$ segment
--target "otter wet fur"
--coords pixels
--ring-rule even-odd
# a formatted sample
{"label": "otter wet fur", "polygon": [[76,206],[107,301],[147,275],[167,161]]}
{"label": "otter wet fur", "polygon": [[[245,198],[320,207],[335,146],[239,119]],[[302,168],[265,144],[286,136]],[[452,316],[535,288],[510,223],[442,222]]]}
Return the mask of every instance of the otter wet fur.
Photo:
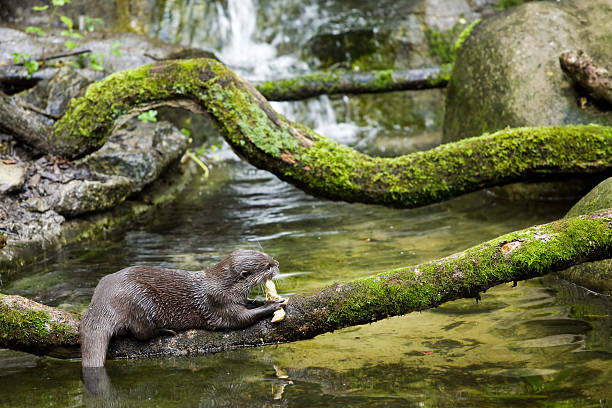
{"label": "otter wet fur", "polygon": [[83,367],[104,367],[108,345],[112,336],[129,332],[142,341],[160,334],[175,334],[174,330],[197,328],[212,330],[227,330],[244,328],[284,307],[287,302],[250,300],[247,296],[253,287],[270,279],[279,271],[279,263],[265,253],[251,250],[236,250],[220,262],[203,271],[188,271],[145,266],[132,266],[103,277],[94,291],[92,300],[81,321],[80,334]]}

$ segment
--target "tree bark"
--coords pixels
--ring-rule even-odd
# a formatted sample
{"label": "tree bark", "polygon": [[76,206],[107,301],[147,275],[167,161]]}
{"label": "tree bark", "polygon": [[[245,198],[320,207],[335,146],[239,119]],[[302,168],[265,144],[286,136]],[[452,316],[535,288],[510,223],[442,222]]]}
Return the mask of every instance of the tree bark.
{"label": "tree bark", "polygon": [[325,94],[351,94],[372,93],[445,87],[450,75],[450,66],[416,69],[397,71],[390,70],[367,72],[350,72],[346,73],[334,72],[324,72],[304,75],[292,78],[259,82],[255,84],[255,88],[268,100],[280,101],[297,100]]}
{"label": "tree bark", "polygon": [[42,152],[46,152],[53,149],[52,143],[48,137],[53,134],[53,120],[30,109],[27,109],[16,102],[16,100],[0,91],[0,119],[1,117],[0,127],[4,128],[14,134],[16,138],[29,145],[34,147]]}
{"label": "tree bark", "polygon": [[[243,330],[224,332],[211,332],[203,330],[189,330],[172,337],[156,337],[145,342],[126,337],[118,338],[110,345],[109,358],[129,358],[211,353],[226,350],[307,339],[348,326],[359,325],[390,317],[435,307],[452,300],[475,296],[491,287],[503,283],[528,279],[584,262],[609,258],[612,254],[612,208],[603,211],[573,218],[568,218],[510,233],[450,256],[418,265],[394,270],[351,282],[334,284],[315,293],[292,296],[286,308],[287,316],[281,323],[272,323],[267,319]],[[48,353],[57,357],[78,357],[78,319],[68,313],[54,310],[16,296],[2,296],[0,300],[0,346],[38,354]],[[53,315],[62,320],[63,334],[58,336],[54,330],[45,331],[49,327],[53,328]],[[20,302],[26,302],[26,307],[16,306]]]}
{"label": "tree bark", "polygon": [[576,51],[567,51],[562,53],[559,58],[562,69],[571,79],[585,90],[594,98],[612,105],[612,77],[606,69],[598,65],[582,50]]}
{"label": "tree bark", "polygon": [[612,128],[597,125],[508,129],[439,146],[431,150],[393,158],[370,157],[317,134],[307,127],[293,123],[275,112],[259,92],[222,64],[214,60],[201,59],[162,62],[116,73],[90,86],[84,96],[73,100],[69,109],[55,125],[55,153],[66,156],[76,156],[100,148],[121,116],[152,106],[180,101],[186,108],[209,115],[227,141],[238,154],[254,165],[272,172],[280,178],[314,195],[337,200],[381,204],[400,207],[413,207],[428,204],[487,187],[526,180],[608,172],[612,163]]}

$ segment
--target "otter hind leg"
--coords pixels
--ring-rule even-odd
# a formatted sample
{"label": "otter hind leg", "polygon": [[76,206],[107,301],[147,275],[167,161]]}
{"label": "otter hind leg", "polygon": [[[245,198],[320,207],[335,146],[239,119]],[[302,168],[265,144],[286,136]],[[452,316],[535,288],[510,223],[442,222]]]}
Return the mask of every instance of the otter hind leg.
{"label": "otter hind leg", "polygon": [[112,328],[108,327],[99,327],[95,330],[88,330],[81,327],[80,337],[82,357],[82,367],[104,367],[109,341],[113,334]]}
{"label": "otter hind leg", "polygon": [[131,326],[130,331],[134,337],[140,341],[144,341],[156,336],[164,335],[167,336],[175,336],[176,332],[173,330],[165,328],[158,328],[153,325],[143,323]]}
{"label": "otter hind leg", "polygon": [[139,321],[133,321],[128,328],[134,337],[140,341],[144,341],[150,338],[155,336],[158,332],[157,327],[151,323],[143,319]]}

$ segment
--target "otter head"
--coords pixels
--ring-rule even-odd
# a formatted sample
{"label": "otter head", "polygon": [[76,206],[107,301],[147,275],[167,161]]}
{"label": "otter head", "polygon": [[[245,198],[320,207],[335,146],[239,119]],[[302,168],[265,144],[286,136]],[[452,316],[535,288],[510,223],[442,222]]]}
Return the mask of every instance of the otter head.
{"label": "otter head", "polygon": [[279,263],[267,254],[253,250],[235,250],[227,257],[208,271],[215,273],[215,279],[219,282],[223,282],[225,289],[239,296],[245,300],[254,286],[264,283],[268,279],[270,279],[279,272]]}

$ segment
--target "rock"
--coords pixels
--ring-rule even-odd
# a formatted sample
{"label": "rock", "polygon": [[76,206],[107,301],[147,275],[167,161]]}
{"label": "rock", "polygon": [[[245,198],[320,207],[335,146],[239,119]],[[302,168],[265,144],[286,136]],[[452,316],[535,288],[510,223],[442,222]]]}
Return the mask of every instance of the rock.
{"label": "rock", "polygon": [[132,184],[130,180],[124,177],[114,176],[101,181],[85,180],[74,180],[60,187],[53,195],[51,199],[53,203],[53,210],[62,215],[67,216],[74,216],[93,211],[100,211],[109,209],[114,207],[121,202],[130,194]]}
{"label": "rock", "polygon": [[[559,272],[558,275],[564,279],[594,291],[608,295],[612,295],[612,259],[607,259],[601,261],[584,263]],[[573,217],[608,208],[612,208],[612,177],[605,180],[598,185],[587,194],[567,212],[566,217]]]}
{"label": "rock", "polygon": [[[322,25],[307,41],[301,56],[310,66],[318,69],[339,68],[364,71],[378,69],[402,69],[434,66],[444,62],[433,45],[428,44],[427,32],[432,29],[437,33],[444,32],[452,44],[462,29],[475,20],[489,14],[498,0],[480,0],[476,1],[456,0],[418,0],[407,2],[365,2],[356,8],[349,8],[340,12],[333,20]],[[354,15],[357,8],[360,14],[371,17],[355,19]]]}
{"label": "rock", "polygon": [[30,211],[38,212],[43,213],[47,211],[51,208],[51,204],[45,198],[39,197],[31,197],[23,202],[24,207]]}
{"label": "rock", "polygon": [[5,164],[0,161],[0,194],[15,191],[21,188],[25,181],[26,171],[24,167],[20,165],[16,164]]}
{"label": "rock", "polygon": [[76,70],[69,66],[65,66],[58,69],[54,75],[49,79],[42,80],[33,87],[15,96],[18,99],[40,109],[45,113],[52,116],[57,117],[62,115],[70,100],[78,95],[91,81]]}
{"label": "rock", "polygon": [[570,209],[566,215],[566,217],[573,217],[608,208],[612,208],[612,176],[600,183],[581,199]]}
{"label": "rock", "polygon": [[134,120],[128,130],[121,130],[112,135],[101,149],[82,159],[82,163],[95,172],[111,175],[121,176],[129,178],[132,182],[131,193],[139,192],[147,185],[154,181],[169,164],[179,159],[187,148],[188,137],[179,131],[168,122],[146,123]]}
{"label": "rock", "polygon": [[589,104],[582,110],[577,100],[582,95],[580,90],[576,89],[561,70],[558,59],[561,52],[570,49],[584,49],[603,65],[612,57],[612,48],[599,47],[606,35],[612,35],[612,27],[609,23],[612,14],[607,15],[608,24],[593,25],[584,20],[591,17],[589,10],[598,8],[596,3],[605,4],[605,0],[596,0],[572,7],[585,9],[566,9],[554,2],[530,2],[485,20],[476,26],[459,51],[447,94],[444,128],[444,137],[446,142],[454,141],[507,127],[554,125],[577,123],[612,124],[612,111],[600,111],[596,105]]}
{"label": "rock", "polygon": [[[214,57],[214,53],[167,43],[153,38],[137,35],[133,33],[110,33],[103,35],[94,32],[87,35],[80,43],[79,49],[88,49],[103,56],[104,60],[104,72],[96,71],[89,69],[78,69],[79,73],[92,81],[100,79],[107,73],[133,68],[161,60],[193,55]],[[12,61],[14,52],[30,54],[32,58],[42,57],[40,50],[44,50],[44,56],[49,56],[66,52],[64,44],[65,38],[61,36],[59,31],[48,30],[47,35],[43,37],[26,34],[24,31],[13,28],[0,26],[0,37],[2,41],[0,45],[0,61]],[[21,73],[9,69],[7,80],[14,81],[20,76],[25,75],[25,69],[21,69]],[[111,44],[117,40],[120,44],[118,50],[122,55],[115,54],[111,49]],[[28,82],[31,86],[34,81],[24,78],[24,82]],[[34,79],[40,78],[39,73],[34,73]],[[0,67],[0,72],[5,72],[5,68],[12,67]],[[69,62],[70,58],[63,58],[64,63]],[[41,69],[54,74],[53,70]],[[0,90],[4,84],[0,80]],[[79,57],[72,57],[75,62]],[[42,78],[49,77],[44,74]]]}

